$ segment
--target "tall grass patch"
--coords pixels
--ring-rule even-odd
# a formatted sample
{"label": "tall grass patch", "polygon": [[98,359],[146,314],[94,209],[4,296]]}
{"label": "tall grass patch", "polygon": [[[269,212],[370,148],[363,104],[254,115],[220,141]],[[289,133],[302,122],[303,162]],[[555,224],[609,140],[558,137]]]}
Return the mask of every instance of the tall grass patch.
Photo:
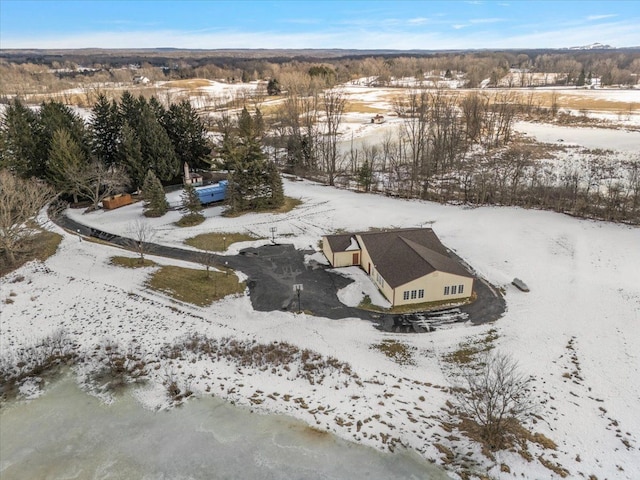
{"label": "tall grass patch", "polygon": [[374,344],[371,348],[378,350],[385,354],[388,358],[401,365],[415,365],[413,354],[416,348],[395,340],[387,339],[378,344]]}

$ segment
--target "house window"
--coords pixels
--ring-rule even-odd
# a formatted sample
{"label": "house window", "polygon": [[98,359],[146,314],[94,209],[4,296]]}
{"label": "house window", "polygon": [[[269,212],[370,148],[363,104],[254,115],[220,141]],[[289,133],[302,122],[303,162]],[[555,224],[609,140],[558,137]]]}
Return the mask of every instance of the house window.
{"label": "house window", "polygon": [[419,291],[418,289],[418,298],[424,298],[424,289],[420,289]]}
{"label": "house window", "polygon": [[417,292],[416,290],[412,290],[411,293],[411,299],[416,299],[417,297]]}
{"label": "house window", "polygon": [[457,293],[457,286],[455,285],[451,287],[451,294],[454,295]]}
{"label": "house window", "polygon": [[445,286],[444,289],[444,295],[449,295],[450,286],[449,288],[449,286]]}
{"label": "house window", "polygon": [[404,291],[403,295],[403,299],[405,300],[409,300],[409,291]]}
{"label": "house window", "polygon": [[464,289],[464,284],[463,286],[462,284],[458,286],[458,293],[461,294],[462,294]]}

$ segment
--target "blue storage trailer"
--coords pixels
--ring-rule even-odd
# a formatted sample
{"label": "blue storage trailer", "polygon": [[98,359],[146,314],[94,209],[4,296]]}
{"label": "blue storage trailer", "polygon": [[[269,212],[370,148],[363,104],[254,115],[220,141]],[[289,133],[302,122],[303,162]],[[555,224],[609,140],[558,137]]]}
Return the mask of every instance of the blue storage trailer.
{"label": "blue storage trailer", "polygon": [[215,184],[197,187],[195,189],[196,193],[199,197],[200,201],[203,205],[216,202],[225,200],[228,182],[227,180],[222,180]]}

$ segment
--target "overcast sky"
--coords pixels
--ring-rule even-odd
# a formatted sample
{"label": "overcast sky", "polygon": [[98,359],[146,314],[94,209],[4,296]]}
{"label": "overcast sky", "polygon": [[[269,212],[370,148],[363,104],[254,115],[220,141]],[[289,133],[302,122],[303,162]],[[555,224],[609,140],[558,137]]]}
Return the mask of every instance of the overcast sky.
{"label": "overcast sky", "polygon": [[485,48],[557,48],[586,45],[597,42],[618,47],[640,46],[640,4],[639,0],[617,1],[543,1],[513,0],[491,1],[477,0],[461,1],[378,1],[372,0],[308,1],[297,0],[281,1],[124,1],[0,0],[0,48],[143,48],[164,47],[187,48],[335,48],[358,49],[462,49]]}

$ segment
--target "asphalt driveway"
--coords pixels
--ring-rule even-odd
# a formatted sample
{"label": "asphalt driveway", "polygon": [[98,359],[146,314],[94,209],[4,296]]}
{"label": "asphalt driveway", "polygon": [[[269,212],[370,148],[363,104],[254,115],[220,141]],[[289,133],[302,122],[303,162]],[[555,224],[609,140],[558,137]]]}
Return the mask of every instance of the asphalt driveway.
{"label": "asphalt driveway", "polygon": [[[477,298],[473,303],[455,308],[450,308],[427,312],[407,314],[382,314],[346,306],[339,301],[336,292],[353,281],[331,271],[330,267],[313,262],[305,262],[305,256],[316,252],[297,250],[290,244],[277,244],[242,250],[239,255],[230,256],[212,255],[216,264],[229,267],[241,271],[248,276],[247,282],[253,307],[256,311],[298,311],[298,298],[293,285],[302,284],[303,288],[300,295],[300,309],[311,314],[332,319],[356,317],[375,322],[378,328],[387,331],[417,333],[427,332],[448,324],[469,321],[475,325],[498,320],[506,309],[506,303],[498,290],[483,279],[475,276],[474,288]],[[120,246],[129,247],[133,244],[132,240],[80,224],[63,215],[51,219],[57,224],[73,232],[92,237]],[[149,244],[147,250],[152,254],[201,264],[201,252],[154,244]]]}

